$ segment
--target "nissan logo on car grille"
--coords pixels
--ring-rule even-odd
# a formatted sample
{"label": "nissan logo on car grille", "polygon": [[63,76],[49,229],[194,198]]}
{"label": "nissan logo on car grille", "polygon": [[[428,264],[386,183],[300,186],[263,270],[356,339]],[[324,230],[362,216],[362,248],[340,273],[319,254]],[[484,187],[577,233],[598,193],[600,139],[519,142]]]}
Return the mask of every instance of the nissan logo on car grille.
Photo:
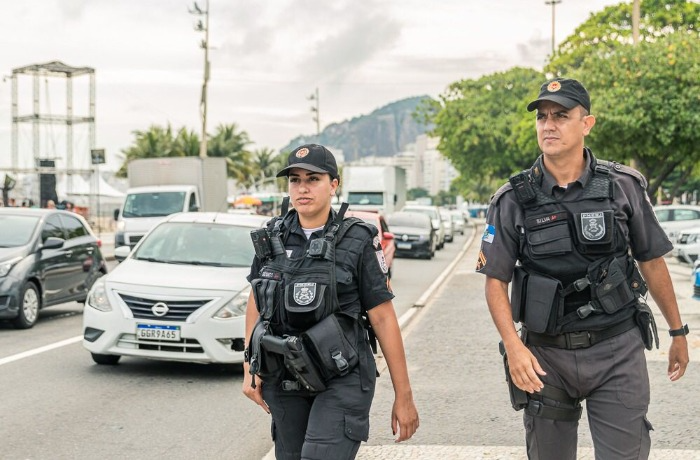
{"label": "nissan logo on car grille", "polygon": [[155,316],[159,317],[163,317],[164,316],[168,313],[169,309],[167,305],[166,304],[162,302],[157,302],[159,303],[154,304],[151,310]]}
{"label": "nissan logo on car grille", "polygon": [[404,234],[401,239],[404,241],[407,241],[409,237],[408,236],[407,234]]}

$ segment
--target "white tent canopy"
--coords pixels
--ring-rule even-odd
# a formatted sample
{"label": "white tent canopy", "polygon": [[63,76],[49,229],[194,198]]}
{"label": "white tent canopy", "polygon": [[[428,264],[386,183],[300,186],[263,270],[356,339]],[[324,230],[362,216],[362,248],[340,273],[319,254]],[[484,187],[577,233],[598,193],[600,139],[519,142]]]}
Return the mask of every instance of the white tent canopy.
{"label": "white tent canopy", "polygon": [[102,198],[123,198],[125,194],[116,189],[99,176],[99,184],[95,184],[95,180],[92,176],[87,179],[80,175],[57,175],[56,192],[59,197],[90,196],[98,196]]}

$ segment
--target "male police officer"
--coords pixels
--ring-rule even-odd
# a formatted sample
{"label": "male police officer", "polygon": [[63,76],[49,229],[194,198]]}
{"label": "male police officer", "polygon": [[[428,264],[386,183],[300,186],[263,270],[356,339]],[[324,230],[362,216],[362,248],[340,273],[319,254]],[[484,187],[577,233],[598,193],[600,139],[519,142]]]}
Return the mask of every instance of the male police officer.
{"label": "male police officer", "polygon": [[[262,240],[273,240],[269,255],[258,255],[253,262],[249,279],[253,288],[246,314],[247,361],[243,386],[244,394],[272,414],[273,437],[277,459],[354,459],[361,441],[368,440],[370,406],[374,393],[376,368],[366,332],[358,320],[365,313],[380,344],[389,369],[396,396],[390,423],[398,441],[409,440],[419,426],[418,415],[413,401],[400,331],[392,303],[393,295],[388,287],[387,272],[376,228],[360,221],[348,226],[331,207],[331,200],[340,184],[335,157],[324,146],[311,144],[299,147],[289,154],[287,165],[277,175],[289,177],[289,193],[294,209],[270,225],[270,233],[261,235]],[[303,351],[312,348],[318,369]]]}
{"label": "male police officer", "polygon": [[[486,275],[486,301],[502,340],[509,370],[511,390],[516,393],[514,408],[525,408],[524,421],[529,459],[575,459],[580,402],[585,399],[596,459],[641,459],[649,457],[651,425],[646,417],[650,394],[644,347],[651,348],[653,318],[644,301],[647,286],[669,325],[672,342],[669,352],[668,376],[673,382],[682,377],[688,364],[687,329],[682,323],[670,277],[663,257],[672,247],[656,219],[646,193],[646,179],[634,169],[615,163],[599,161],[583,143],[595,123],[587,90],[577,80],[557,78],[542,85],[539,97],[528,105],[528,111],[536,110],[536,131],[542,154],[530,169],[515,175],[492,197],[476,270]],[[521,338],[515,330],[514,321],[522,324]],[[513,280],[510,305],[508,295],[508,284]]]}

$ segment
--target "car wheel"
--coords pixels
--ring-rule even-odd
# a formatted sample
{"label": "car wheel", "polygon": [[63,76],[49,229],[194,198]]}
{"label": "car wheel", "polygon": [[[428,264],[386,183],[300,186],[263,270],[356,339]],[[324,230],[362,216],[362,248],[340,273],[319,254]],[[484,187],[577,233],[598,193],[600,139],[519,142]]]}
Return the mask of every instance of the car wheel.
{"label": "car wheel", "polygon": [[32,282],[27,282],[23,288],[20,298],[20,306],[17,318],[15,318],[14,323],[15,327],[19,329],[27,329],[33,327],[37,320],[41,302],[36,285]]}
{"label": "car wheel", "polygon": [[98,364],[103,365],[116,365],[119,361],[121,357],[120,355],[109,355],[103,354],[91,353],[93,361]]}

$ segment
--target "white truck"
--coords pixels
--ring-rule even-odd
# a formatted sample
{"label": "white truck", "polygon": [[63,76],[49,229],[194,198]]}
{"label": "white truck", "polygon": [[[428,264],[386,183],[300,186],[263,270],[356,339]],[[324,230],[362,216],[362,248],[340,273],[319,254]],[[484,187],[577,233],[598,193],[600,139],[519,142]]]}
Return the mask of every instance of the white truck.
{"label": "white truck", "polygon": [[341,191],[342,201],[348,203],[351,210],[360,210],[376,212],[386,215],[402,209],[406,201],[406,170],[397,166],[358,166],[348,165],[343,168],[342,176]]}
{"label": "white truck", "polygon": [[168,157],[131,160],[128,165],[128,178],[130,187],[121,208],[115,209],[114,214],[117,225],[115,236],[115,247],[126,246],[133,248],[150,229],[168,215],[179,212],[216,211],[223,212],[227,211],[227,172],[225,159],[218,157]]}

